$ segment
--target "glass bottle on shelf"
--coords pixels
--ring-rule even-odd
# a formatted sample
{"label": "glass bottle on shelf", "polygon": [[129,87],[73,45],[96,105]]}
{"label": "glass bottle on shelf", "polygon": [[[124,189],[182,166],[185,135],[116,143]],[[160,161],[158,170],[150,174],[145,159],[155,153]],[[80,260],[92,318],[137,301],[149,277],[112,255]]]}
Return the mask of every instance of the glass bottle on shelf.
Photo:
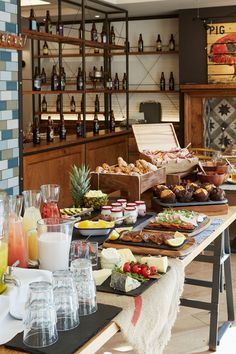
{"label": "glass bottle on shelf", "polygon": [[115,74],[114,84],[114,88],[115,90],[119,90],[120,82],[119,83],[118,73]]}
{"label": "glass bottle on shelf", "polygon": [[162,41],[160,35],[161,34],[158,34],[156,42],[156,51],[162,51]]}
{"label": "glass bottle on shelf", "polygon": [[29,30],[36,31],[38,30],[38,26],[36,18],[35,19],[34,9],[32,9],[30,10],[29,23]]}
{"label": "glass bottle on shelf", "polygon": [[109,123],[110,131],[115,131],[115,119],[114,112],[112,109],[110,112],[110,118]]}
{"label": "glass bottle on shelf", "polygon": [[101,43],[105,43],[103,44],[107,43],[107,36],[105,24],[104,22],[102,29],[101,36]]}
{"label": "glass bottle on shelf", "polygon": [[169,41],[169,51],[175,51],[175,42],[173,34],[172,33]]}
{"label": "glass bottle on shelf", "polygon": [[83,135],[83,123],[81,119],[81,115],[82,114],[78,113],[78,116],[76,124],[76,134],[78,137],[82,137]]}
{"label": "glass bottle on shelf", "polygon": [[48,121],[46,134],[46,138],[47,142],[52,142],[54,139],[54,133],[53,122],[50,115],[49,117],[48,115]]}
{"label": "glass bottle on shelf", "polygon": [[126,73],[124,73],[122,83],[122,90],[126,90],[127,81],[127,77]]}
{"label": "glass bottle on shelf", "polygon": [[60,95],[57,95],[56,106],[56,112],[60,112],[61,108],[61,102]]}
{"label": "glass bottle on shelf", "polygon": [[61,66],[60,71],[60,89],[64,91],[65,90],[66,80],[66,74],[63,66],[62,68]]}
{"label": "glass bottle on shelf", "polygon": [[115,45],[115,35],[114,26],[111,26],[109,40],[110,44]]}
{"label": "glass bottle on shelf", "polygon": [[143,52],[144,50],[144,45],[142,37],[142,34],[139,35],[138,46],[138,52]]}
{"label": "glass bottle on shelf", "polygon": [[98,37],[98,36],[95,22],[93,22],[91,32],[91,41],[96,41],[97,43]]}
{"label": "glass bottle on shelf", "polygon": [[59,79],[56,69],[56,65],[53,65],[53,67],[51,77],[51,90],[53,91],[57,91],[59,87]]}
{"label": "glass bottle on shelf", "polygon": [[41,82],[42,84],[46,84],[46,73],[44,68],[42,68],[41,77]]}
{"label": "glass bottle on shelf", "polygon": [[43,55],[47,56],[49,54],[49,50],[48,45],[46,41],[44,41],[43,48]]}
{"label": "glass bottle on shelf", "polygon": [[60,22],[58,22],[57,25],[56,30],[56,34],[62,36],[64,35],[64,25]]}
{"label": "glass bottle on shelf", "polygon": [[50,11],[48,9],[46,12],[45,27],[45,32],[51,34],[52,34],[52,24],[50,15]]}
{"label": "glass bottle on shelf", "polygon": [[42,112],[47,112],[47,102],[45,96],[43,96],[43,99],[41,105]]}
{"label": "glass bottle on shelf", "polygon": [[106,89],[111,90],[112,90],[113,86],[113,82],[110,74],[107,75],[106,85]]}
{"label": "glass bottle on shelf", "polygon": [[169,83],[169,89],[170,91],[174,91],[175,87],[174,76],[173,77],[173,72],[170,72]]}
{"label": "glass bottle on shelf", "polygon": [[76,110],[76,106],[74,98],[74,96],[71,97],[70,106],[70,110],[71,112],[75,112]]}
{"label": "glass bottle on shelf", "polygon": [[98,118],[97,113],[95,113],[93,123],[93,133],[96,134],[94,135],[99,134],[99,122]]}
{"label": "glass bottle on shelf", "polygon": [[59,138],[62,140],[66,139],[66,130],[64,118],[64,114],[63,116],[62,114],[59,127]]}
{"label": "glass bottle on shelf", "polygon": [[165,91],[165,81],[164,72],[161,73],[160,84],[160,91]]}
{"label": "glass bottle on shelf", "polygon": [[36,116],[33,120],[33,144],[40,144],[40,133],[39,122],[39,118],[37,117]]}
{"label": "glass bottle on shelf", "polygon": [[38,91],[42,90],[41,89],[41,78],[38,67],[36,65],[35,70],[33,82],[33,90]]}
{"label": "glass bottle on shelf", "polygon": [[78,68],[77,81],[77,90],[83,90],[83,85],[84,87],[83,82],[83,74],[81,68],[81,67]]}
{"label": "glass bottle on shelf", "polygon": [[95,100],[94,105],[95,103],[95,113],[98,113],[100,110],[100,104],[98,94],[96,94]]}

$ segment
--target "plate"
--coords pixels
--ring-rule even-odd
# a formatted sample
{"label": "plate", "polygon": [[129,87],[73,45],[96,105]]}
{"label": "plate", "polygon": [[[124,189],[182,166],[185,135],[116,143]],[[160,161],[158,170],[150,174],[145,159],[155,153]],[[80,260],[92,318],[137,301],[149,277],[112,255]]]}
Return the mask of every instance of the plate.
{"label": "plate", "polygon": [[1,295],[0,296],[0,323],[8,313],[9,311],[9,298],[7,296]]}
{"label": "plate", "polygon": [[[214,201],[210,200],[203,202],[193,201],[189,202],[185,202],[165,203],[161,202],[159,198],[155,197],[153,197],[153,200],[158,204],[163,207],[168,208],[172,208],[188,206],[199,206],[212,205],[227,204],[229,200],[225,199],[220,201]],[[236,182],[234,182],[232,183],[236,184]]]}

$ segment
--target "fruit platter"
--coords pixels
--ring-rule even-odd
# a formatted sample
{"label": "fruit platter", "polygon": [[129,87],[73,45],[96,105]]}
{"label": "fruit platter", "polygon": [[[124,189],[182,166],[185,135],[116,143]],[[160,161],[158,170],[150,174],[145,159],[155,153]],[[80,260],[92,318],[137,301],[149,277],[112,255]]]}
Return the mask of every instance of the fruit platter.
{"label": "fruit platter", "polygon": [[97,291],[112,293],[130,296],[137,296],[141,294],[165,274],[168,270],[168,257],[157,257],[147,256],[136,258],[130,250],[131,249],[126,248],[118,250],[113,248],[108,248],[102,250],[100,261],[101,265],[101,269],[92,271],[96,283]]}

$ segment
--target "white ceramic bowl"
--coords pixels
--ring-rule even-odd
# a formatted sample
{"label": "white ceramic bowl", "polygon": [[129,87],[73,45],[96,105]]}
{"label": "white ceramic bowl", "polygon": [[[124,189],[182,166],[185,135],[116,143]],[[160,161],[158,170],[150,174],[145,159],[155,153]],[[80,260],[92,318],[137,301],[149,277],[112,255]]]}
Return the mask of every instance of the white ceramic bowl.
{"label": "white ceramic bowl", "polygon": [[78,224],[74,224],[75,227],[79,232],[82,236],[108,236],[111,231],[114,227],[104,228],[82,228],[78,227]]}

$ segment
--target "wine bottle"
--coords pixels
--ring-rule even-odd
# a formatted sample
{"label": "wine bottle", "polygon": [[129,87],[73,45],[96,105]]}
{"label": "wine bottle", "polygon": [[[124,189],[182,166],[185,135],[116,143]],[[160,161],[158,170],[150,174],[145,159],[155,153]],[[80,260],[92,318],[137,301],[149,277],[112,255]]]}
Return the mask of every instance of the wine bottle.
{"label": "wine bottle", "polygon": [[66,139],[66,129],[64,119],[64,115],[61,116],[61,117],[59,129],[59,138],[62,140]]}
{"label": "wine bottle", "polygon": [[71,97],[70,106],[70,110],[71,112],[75,112],[76,110],[76,106],[74,98],[74,96]]}
{"label": "wine bottle", "polygon": [[122,83],[122,90],[126,90],[127,82],[127,77],[126,73],[124,73]]}
{"label": "wine bottle", "polygon": [[170,91],[174,91],[175,87],[174,76],[173,77],[173,72],[170,72],[169,83],[169,89]]}
{"label": "wine bottle", "polygon": [[59,88],[59,79],[56,69],[56,65],[53,65],[53,67],[51,77],[51,90],[53,91],[57,91]]}
{"label": "wine bottle", "polygon": [[61,110],[61,100],[60,95],[57,95],[56,106],[56,112],[60,112]]}
{"label": "wine bottle", "polygon": [[64,25],[60,22],[58,22],[57,25],[56,30],[56,34],[62,36],[64,35]]}
{"label": "wine bottle", "polygon": [[60,89],[64,91],[65,90],[66,80],[66,74],[64,70],[64,67],[61,67],[60,70]]}
{"label": "wine bottle", "polygon": [[78,116],[76,124],[76,134],[78,137],[82,137],[83,135],[83,123],[81,119],[81,115],[82,114],[78,113]]}
{"label": "wine bottle", "polygon": [[45,96],[43,96],[43,99],[41,105],[42,112],[47,112],[47,102]]}
{"label": "wine bottle", "polygon": [[139,35],[138,46],[138,52],[143,52],[144,50],[144,46],[142,36],[142,34]]}
{"label": "wine bottle", "polygon": [[158,34],[156,42],[156,51],[162,51],[162,41],[160,35],[161,34]]}
{"label": "wine bottle", "polygon": [[98,113],[100,110],[100,104],[98,94],[96,94],[95,100],[94,105],[95,103],[95,113]]}
{"label": "wine bottle", "polygon": [[94,22],[93,21],[91,32],[91,41],[96,41],[97,43],[98,39],[98,36],[96,26]]}
{"label": "wine bottle", "polygon": [[115,131],[115,119],[113,110],[111,110],[110,113],[110,118],[109,123],[110,131]]}
{"label": "wine bottle", "polygon": [[169,41],[169,51],[175,51],[175,42],[173,34],[172,33]]}
{"label": "wine bottle", "polygon": [[109,36],[109,40],[110,44],[115,45],[115,35],[114,26],[111,26],[110,35]]}
{"label": "wine bottle", "polygon": [[46,12],[45,27],[45,32],[51,34],[52,34],[52,24],[50,15],[50,11],[48,9]]}
{"label": "wine bottle", "polygon": [[118,73],[115,74],[114,85],[114,90],[119,90],[120,84],[118,76]]}
{"label": "wine bottle", "polygon": [[83,74],[81,68],[81,67],[78,68],[77,81],[77,90],[83,90],[84,85],[83,84]]}
{"label": "wine bottle", "polygon": [[93,133],[96,134],[94,135],[99,134],[99,122],[97,114],[95,112],[93,123]]}
{"label": "wine bottle", "polygon": [[49,50],[47,42],[45,40],[43,47],[43,55],[47,56],[49,54]]}
{"label": "wine bottle", "polygon": [[49,117],[48,115],[48,121],[46,134],[46,138],[47,142],[52,142],[54,139],[54,133],[53,122],[50,115]]}
{"label": "wine bottle", "polygon": [[164,72],[161,73],[160,84],[160,89],[161,91],[165,91],[165,81]]}
{"label": "wine bottle", "polygon": [[39,122],[39,118],[37,117],[35,117],[33,121],[33,144],[40,144],[40,133]]}
{"label": "wine bottle", "polygon": [[36,65],[35,70],[33,81],[33,90],[38,91],[42,90],[41,89],[41,77],[37,66]]}
{"label": "wine bottle", "polygon": [[35,19],[34,9],[32,9],[30,10],[29,23],[29,30],[36,31],[38,30],[38,26],[36,18]]}
{"label": "wine bottle", "polygon": [[106,83],[106,87],[108,90],[112,90],[113,86],[113,82],[110,74],[108,74],[107,77]]}
{"label": "wine bottle", "polygon": [[46,73],[44,67],[42,68],[41,77],[41,83],[44,84],[46,83]]}
{"label": "wine bottle", "polygon": [[101,35],[101,42],[105,44],[106,42],[107,44],[107,36],[105,24],[103,24]]}

